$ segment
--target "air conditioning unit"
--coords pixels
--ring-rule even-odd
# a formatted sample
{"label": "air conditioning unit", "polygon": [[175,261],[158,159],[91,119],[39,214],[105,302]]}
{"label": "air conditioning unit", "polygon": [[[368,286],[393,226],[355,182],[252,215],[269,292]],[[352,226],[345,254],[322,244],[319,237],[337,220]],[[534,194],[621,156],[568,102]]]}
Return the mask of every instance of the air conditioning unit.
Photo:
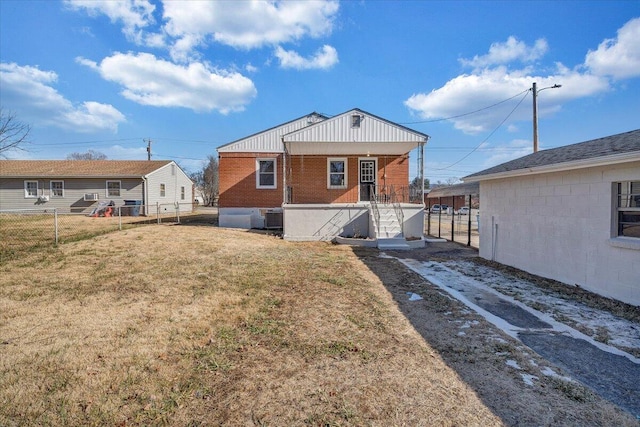
{"label": "air conditioning unit", "polygon": [[283,229],[283,212],[271,211],[273,212],[265,212],[265,228],[270,229]]}
{"label": "air conditioning unit", "polygon": [[48,202],[49,200],[49,196],[46,195],[42,195],[38,197],[38,201],[43,202]]}
{"label": "air conditioning unit", "polygon": [[97,193],[85,193],[84,196],[84,201],[98,201],[99,199],[99,194]]}

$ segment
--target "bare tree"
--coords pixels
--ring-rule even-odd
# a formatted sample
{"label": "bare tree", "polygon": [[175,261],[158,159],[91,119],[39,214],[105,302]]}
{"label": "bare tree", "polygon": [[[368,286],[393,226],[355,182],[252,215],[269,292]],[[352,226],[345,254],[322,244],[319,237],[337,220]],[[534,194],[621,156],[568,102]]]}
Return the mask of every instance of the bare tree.
{"label": "bare tree", "polygon": [[[419,177],[415,177],[410,184],[411,187],[414,188],[418,189],[421,188],[420,181]],[[430,187],[430,182],[429,178],[424,178],[424,187],[425,189],[429,189]]]}
{"label": "bare tree", "polygon": [[199,171],[192,174],[191,179],[195,182],[196,192],[201,194],[203,199],[203,204],[206,206],[212,206],[216,201],[218,193],[218,161],[216,157],[212,155],[208,155],[208,163]]}
{"label": "bare tree", "polygon": [[15,114],[11,112],[7,113],[0,107],[0,157],[6,157],[5,151],[6,152],[14,149],[25,150],[20,146],[28,142],[27,137],[31,129],[29,125],[17,120]]}
{"label": "bare tree", "polygon": [[67,155],[67,160],[106,160],[107,156],[103,153],[89,149],[87,152],[82,153],[78,152],[70,153],[72,154]]}

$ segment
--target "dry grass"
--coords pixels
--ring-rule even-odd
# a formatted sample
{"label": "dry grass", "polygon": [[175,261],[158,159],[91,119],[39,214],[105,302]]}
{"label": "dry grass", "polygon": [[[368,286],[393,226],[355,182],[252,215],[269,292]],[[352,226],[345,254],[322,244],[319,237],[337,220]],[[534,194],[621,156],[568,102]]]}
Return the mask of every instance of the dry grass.
{"label": "dry grass", "polygon": [[273,237],[202,227],[155,226],[133,229],[62,246],[58,250],[36,253],[5,263],[0,270],[0,425],[250,425],[453,425],[460,424],[493,425],[501,423],[393,308],[384,288],[373,277],[358,273],[363,268],[349,248],[324,244],[289,244]]}
{"label": "dry grass", "polygon": [[[348,247],[317,243],[288,243],[270,236],[198,226],[148,226],[63,245],[56,250],[29,253],[0,265],[0,425],[259,425],[364,426],[502,425],[494,399],[491,410],[480,393],[502,393],[497,387],[487,390],[472,384],[465,372],[488,361],[492,376],[502,374],[490,355],[474,353],[475,348],[458,342],[441,319],[447,340],[431,346],[402,312],[397,298],[404,280],[418,280],[404,270],[373,272],[364,262],[376,262],[372,252],[360,258]],[[580,411],[593,411],[595,396],[588,406],[569,398],[562,401],[562,390],[550,389],[550,400],[577,414],[575,420],[611,420],[620,425],[631,425],[628,418],[604,404],[605,412],[581,419]],[[518,382],[507,375],[504,382],[514,398],[525,420],[535,419],[535,412],[513,393]],[[457,304],[433,291],[433,322]]]}
{"label": "dry grass", "polygon": [[[135,216],[91,217],[86,214],[72,214],[65,212],[57,214],[57,231],[56,227],[56,217],[53,210],[37,212],[10,213],[6,212],[0,212],[0,262],[20,256],[24,251],[37,250],[54,246],[56,242],[56,230],[59,244],[86,239],[118,230],[140,225],[178,222],[175,212],[152,214],[148,216]],[[218,219],[203,207],[189,212],[183,212],[180,216],[180,223],[196,222],[213,224]]]}

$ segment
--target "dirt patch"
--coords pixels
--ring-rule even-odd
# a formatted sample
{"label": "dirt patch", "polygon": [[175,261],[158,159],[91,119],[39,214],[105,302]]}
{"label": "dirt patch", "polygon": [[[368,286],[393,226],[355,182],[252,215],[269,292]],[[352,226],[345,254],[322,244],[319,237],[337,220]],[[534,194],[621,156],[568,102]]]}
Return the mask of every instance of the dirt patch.
{"label": "dirt patch", "polygon": [[[367,266],[379,276],[396,301],[397,305],[428,344],[438,351],[448,365],[452,367],[489,407],[509,425],[608,425],[607,417],[622,417],[628,425],[636,425],[637,421],[631,416],[621,415],[619,409],[605,401],[590,389],[568,378],[566,373],[519,342],[507,335],[459,302],[415,273],[407,271],[406,267],[393,258],[379,256],[375,250],[355,249],[356,253],[361,257]],[[472,261],[477,251],[449,243],[438,243],[436,248],[432,247],[415,251],[385,252],[394,257],[427,260],[440,260],[459,259],[461,255]],[[417,293],[423,300],[411,301],[407,293]]]}

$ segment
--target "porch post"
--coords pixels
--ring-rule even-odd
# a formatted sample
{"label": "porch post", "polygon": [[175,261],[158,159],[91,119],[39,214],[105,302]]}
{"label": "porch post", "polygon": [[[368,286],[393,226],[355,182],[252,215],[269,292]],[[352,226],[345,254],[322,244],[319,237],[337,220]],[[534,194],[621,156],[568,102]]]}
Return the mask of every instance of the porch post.
{"label": "porch post", "polygon": [[283,146],[283,159],[282,163],[283,167],[282,171],[283,179],[283,200],[282,204],[284,205],[287,204],[287,183],[286,164],[287,150],[286,145],[284,141],[284,137],[281,137],[282,142]]}
{"label": "porch post", "polygon": [[424,183],[424,146],[429,137],[427,137],[424,142],[421,142],[419,147],[420,151],[420,159],[421,163],[420,165],[421,197],[421,202],[424,210],[425,205],[424,196],[424,192],[425,188]]}

